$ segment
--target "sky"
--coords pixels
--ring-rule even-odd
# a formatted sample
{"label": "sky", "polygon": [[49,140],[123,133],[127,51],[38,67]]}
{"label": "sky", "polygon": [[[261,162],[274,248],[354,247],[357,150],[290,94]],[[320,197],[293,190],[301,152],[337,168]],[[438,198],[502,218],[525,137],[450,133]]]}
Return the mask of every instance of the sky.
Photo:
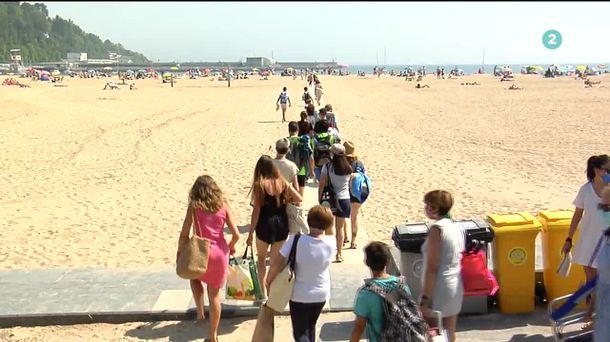
{"label": "sky", "polygon": [[[169,62],[238,61],[247,56],[272,56],[279,62],[313,62],[334,61],[355,65],[459,64],[482,64],[484,54],[485,64],[531,64],[609,62],[610,3],[596,2],[326,2],[69,2],[45,2],[51,16],[58,15],[65,19],[71,19],[84,30],[143,54],[153,61]],[[557,30],[562,35],[562,44],[556,49],[547,49],[542,42],[543,33],[551,29]]]}

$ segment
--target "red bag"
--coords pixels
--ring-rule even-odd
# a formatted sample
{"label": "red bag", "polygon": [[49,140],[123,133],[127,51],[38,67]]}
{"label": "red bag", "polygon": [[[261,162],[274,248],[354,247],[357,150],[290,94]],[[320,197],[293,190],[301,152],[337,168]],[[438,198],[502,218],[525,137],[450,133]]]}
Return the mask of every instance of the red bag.
{"label": "red bag", "polygon": [[496,279],[492,272],[488,269],[484,252],[480,250],[473,252],[463,252],[461,262],[464,291],[464,296],[481,296],[479,295],[493,296],[498,291],[499,287]]}

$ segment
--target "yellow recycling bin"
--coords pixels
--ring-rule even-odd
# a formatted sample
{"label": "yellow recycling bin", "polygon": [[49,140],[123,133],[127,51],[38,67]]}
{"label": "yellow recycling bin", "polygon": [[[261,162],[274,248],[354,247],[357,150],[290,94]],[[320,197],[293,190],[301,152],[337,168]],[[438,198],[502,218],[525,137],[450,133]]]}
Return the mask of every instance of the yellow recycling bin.
{"label": "yellow recycling bin", "polygon": [[[575,292],[586,280],[583,270],[577,265],[572,265],[568,277],[563,277],[556,272],[563,258],[562,249],[570,227],[570,223],[574,212],[569,210],[540,211],[537,217],[542,225],[542,231],[541,236],[542,244],[543,266],[543,278],[547,301]],[[578,238],[578,229],[573,238],[573,245],[575,245]]]}
{"label": "yellow recycling bin", "polygon": [[535,307],[535,241],[541,227],[540,222],[531,214],[527,212],[492,214],[486,217],[494,232],[494,239],[492,247],[494,272],[499,284],[498,300],[499,310],[503,313],[523,313],[532,312]]}

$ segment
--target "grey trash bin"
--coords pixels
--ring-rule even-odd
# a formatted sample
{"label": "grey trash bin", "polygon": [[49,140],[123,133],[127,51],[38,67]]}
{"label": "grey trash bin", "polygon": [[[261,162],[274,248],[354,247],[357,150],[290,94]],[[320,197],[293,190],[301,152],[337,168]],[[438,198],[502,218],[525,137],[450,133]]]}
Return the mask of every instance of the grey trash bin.
{"label": "grey trash bin", "polygon": [[423,266],[423,256],[421,252],[421,246],[425,241],[429,228],[425,223],[415,223],[413,224],[404,224],[395,226],[392,235],[392,239],[395,245],[400,251],[400,271],[401,275],[405,276],[413,298],[417,301],[421,293],[421,289]]}

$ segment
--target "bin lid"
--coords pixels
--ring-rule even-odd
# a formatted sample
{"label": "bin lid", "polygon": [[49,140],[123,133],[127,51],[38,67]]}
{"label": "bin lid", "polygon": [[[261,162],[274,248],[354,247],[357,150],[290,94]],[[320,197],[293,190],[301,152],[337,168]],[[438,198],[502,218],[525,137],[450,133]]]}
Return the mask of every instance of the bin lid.
{"label": "bin lid", "polygon": [[509,213],[491,214],[487,216],[487,220],[497,233],[498,228],[503,228],[498,231],[520,230],[518,231],[528,230],[532,230],[539,231],[541,227],[541,223],[529,212],[519,212],[515,213]]}
{"label": "bin lid", "polygon": [[455,223],[460,225],[464,230],[485,230],[485,228],[490,228],[490,226],[485,220],[479,219],[470,219],[466,220],[461,220],[455,221]]}
{"label": "bin lid", "polygon": [[401,237],[403,237],[409,235],[413,235],[418,236],[425,235],[427,234],[429,229],[427,225],[424,223],[417,223],[415,224],[409,224],[397,225],[395,228],[395,234]]}
{"label": "bin lid", "polygon": [[574,213],[575,212],[571,209],[562,209],[558,210],[549,210],[541,211],[537,214],[547,222],[555,222],[565,220],[571,220]]}

